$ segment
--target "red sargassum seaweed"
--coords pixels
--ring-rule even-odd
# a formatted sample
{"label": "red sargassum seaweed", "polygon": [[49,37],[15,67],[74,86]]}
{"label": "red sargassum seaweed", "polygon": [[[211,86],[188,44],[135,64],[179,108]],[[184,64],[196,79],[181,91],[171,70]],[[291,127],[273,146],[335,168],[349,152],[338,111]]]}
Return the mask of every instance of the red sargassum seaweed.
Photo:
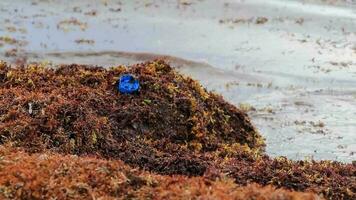
{"label": "red sargassum seaweed", "polygon": [[[18,155],[31,157],[33,152],[45,155],[53,153],[65,154],[78,155],[79,163],[82,156],[97,156],[97,164],[110,162],[105,159],[120,160],[131,167],[138,168],[148,176],[160,174],[169,179],[170,175],[186,175],[187,177],[179,176],[188,191],[193,193],[195,180],[212,182],[216,187],[229,189],[253,183],[257,183],[263,186],[270,185],[292,190],[314,192],[328,199],[354,199],[356,191],[356,165],[327,161],[318,162],[310,161],[293,161],[283,158],[273,159],[264,154],[264,141],[254,127],[245,113],[227,102],[220,96],[206,90],[197,82],[178,73],[163,61],[157,60],[127,67],[121,66],[105,69],[100,67],[80,65],[65,65],[52,68],[37,64],[12,68],[0,62],[0,144],[10,148],[20,148],[26,152]],[[116,83],[120,76],[127,73],[133,74],[140,82],[141,89],[137,94],[127,95],[120,94],[116,89]],[[169,191],[171,187],[165,186],[165,191],[160,193],[179,197],[180,193]],[[243,191],[254,190],[259,191],[260,186],[247,186]],[[5,177],[6,188],[16,186]],[[233,186],[221,181],[227,178],[235,182]],[[99,175],[82,172],[95,180]],[[28,184],[35,188],[36,182],[27,179]],[[31,165],[24,169],[38,173]],[[65,162],[71,163],[74,157],[67,156]],[[50,195],[59,188],[47,190]],[[275,194],[273,189],[260,189],[263,190]],[[102,195],[110,195],[103,189]],[[147,190],[154,190],[150,185]],[[80,181],[73,179],[74,183]],[[65,179],[71,179],[65,175]],[[57,179],[58,184],[62,181]]]}
{"label": "red sargassum seaweed", "polygon": [[249,199],[260,200],[314,200],[321,199],[317,195],[310,193],[299,193],[280,189],[276,189],[270,186],[266,187],[262,187],[256,184],[241,187],[237,185],[230,179],[212,181],[203,177],[197,177],[191,178],[184,176],[177,175],[171,176],[165,176],[153,174],[128,167],[120,161],[111,161],[89,157],[81,157],[69,155],[65,156],[51,153],[34,154],[30,155],[24,152],[15,149],[0,147],[0,198],[3,199],[115,199],[152,199],[156,200],[165,199],[226,199],[245,200]]}

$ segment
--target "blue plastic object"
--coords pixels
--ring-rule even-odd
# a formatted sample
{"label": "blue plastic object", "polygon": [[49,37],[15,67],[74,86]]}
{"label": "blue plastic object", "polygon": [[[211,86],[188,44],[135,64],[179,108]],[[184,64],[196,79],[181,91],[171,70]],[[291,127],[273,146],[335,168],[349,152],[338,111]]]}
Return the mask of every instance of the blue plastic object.
{"label": "blue plastic object", "polygon": [[121,76],[118,84],[117,87],[120,93],[125,94],[131,94],[137,92],[139,89],[140,88],[139,81],[133,77],[133,76],[129,74],[126,74]]}

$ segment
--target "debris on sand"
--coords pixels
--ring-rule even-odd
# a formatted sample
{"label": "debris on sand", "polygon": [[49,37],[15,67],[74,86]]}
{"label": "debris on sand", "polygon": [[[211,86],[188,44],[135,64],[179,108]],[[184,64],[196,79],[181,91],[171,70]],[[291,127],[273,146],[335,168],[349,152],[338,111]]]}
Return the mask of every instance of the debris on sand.
{"label": "debris on sand", "polygon": [[15,39],[11,37],[7,36],[1,36],[0,39],[0,41],[4,42],[4,43],[12,45],[18,43],[18,40]]}
{"label": "debris on sand", "polygon": [[0,36],[0,43],[3,44],[12,45],[21,46],[25,46],[29,43],[27,41],[19,40],[16,39],[8,36]]}
{"label": "debris on sand", "polygon": [[257,17],[255,18],[234,18],[220,19],[219,22],[221,24],[240,24],[249,23],[247,24],[253,23],[259,25],[266,24],[264,23],[268,22],[268,18],[264,17]]}
{"label": "debris on sand", "polygon": [[[85,198],[77,195],[119,196],[126,195],[143,199],[154,198],[139,195],[155,194],[162,199],[167,199],[164,195],[180,197],[206,195],[213,198],[217,195],[217,199],[244,199],[254,195],[259,199],[273,199],[277,192],[270,187],[261,189],[261,186],[270,186],[304,192],[313,192],[327,199],[354,199],[356,195],[356,166],[352,164],[344,164],[328,161],[293,161],[283,158],[271,158],[264,154],[264,141],[250,121],[246,113],[225,101],[221,96],[207,91],[197,82],[178,73],[163,61],[157,60],[127,67],[119,66],[108,69],[99,67],[73,64],[60,66],[55,68],[37,64],[12,68],[4,63],[0,63],[0,144],[4,146],[0,151],[0,170],[8,166],[7,174],[0,174],[0,195],[42,195],[40,188],[46,187],[45,195],[69,195],[62,198]],[[139,81],[140,90],[129,95],[121,94],[117,89],[117,82],[124,74],[129,74]],[[67,170],[51,177],[51,181],[57,183],[49,187],[46,177],[42,179],[25,177],[47,171],[53,173],[59,164]],[[287,196],[280,199],[306,199],[299,196],[309,194],[290,193],[280,190]],[[134,179],[122,171],[123,168],[135,171]],[[12,193],[19,184],[27,185],[18,192]],[[12,151],[18,147],[25,152]],[[61,156],[57,154],[68,154],[77,156]],[[120,174],[124,177],[117,178],[116,173]],[[260,184],[251,186],[245,186],[252,183]],[[11,160],[3,162],[4,158]]]}
{"label": "debris on sand", "polygon": [[82,22],[75,18],[71,18],[69,19],[60,21],[57,25],[57,29],[64,30],[62,31],[67,31],[72,30],[78,28],[83,31],[84,31],[88,28],[88,24],[86,22]]}
{"label": "debris on sand", "polygon": [[269,20],[265,17],[257,17],[255,21],[256,24],[264,24]]}
{"label": "debris on sand", "polygon": [[78,44],[87,44],[92,45],[96,42],[94,40],[86,39],[78,39],[74,41]]}

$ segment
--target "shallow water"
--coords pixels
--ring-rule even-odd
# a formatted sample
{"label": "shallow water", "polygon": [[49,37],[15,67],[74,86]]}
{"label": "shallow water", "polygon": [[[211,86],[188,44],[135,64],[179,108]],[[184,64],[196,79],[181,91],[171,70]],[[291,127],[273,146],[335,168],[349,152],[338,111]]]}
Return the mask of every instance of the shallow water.
{"label": "shallow water", "polygon": [[[164,56],[168,60],[182,72],[199,80],[207,88],[221,94],[229,101],[248,110],[253,122],[267,141],[267,153],[273,156],[286,156],[293,159],[302,159],[309,157],[316,159],[332,159],[349,163],[356,158],[356,2],[352,0],[327,1],[297,0],[254,0],[242,1],[235,0],[217,1],[211,0],[181,1],[116,1],[104,0],[66,1],[40,0],[36,1],[14,0],[2,0],[0,4],[0,36],[8,36],[21,41],[10,45],[0,41],[0,58],[9,62],[40,61],[46,60],[55,63],[80,63],[109,66],[120,64],[130,64]],[[11,48],[18,50],[10,52]]]}

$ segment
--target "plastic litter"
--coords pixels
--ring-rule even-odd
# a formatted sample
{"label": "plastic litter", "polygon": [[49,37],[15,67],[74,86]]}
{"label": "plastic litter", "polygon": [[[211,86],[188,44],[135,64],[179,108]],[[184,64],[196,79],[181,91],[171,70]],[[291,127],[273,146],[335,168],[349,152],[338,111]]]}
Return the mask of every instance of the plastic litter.
{"label": "plastic litter", "polygon": [[133,76],[129,74],[125,74],[120,77],[119,82],[117,86],[118,89],[120,93],[125,94],[130,94],[134,93],[138,91],[140,87],[139,81],[133,77]]}

